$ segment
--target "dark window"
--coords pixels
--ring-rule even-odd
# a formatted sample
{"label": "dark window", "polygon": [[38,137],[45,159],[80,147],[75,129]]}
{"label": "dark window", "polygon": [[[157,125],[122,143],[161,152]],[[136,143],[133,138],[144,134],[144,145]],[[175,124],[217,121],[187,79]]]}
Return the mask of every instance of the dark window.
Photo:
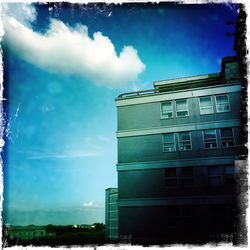
{"label": "dark window", "polygon": [[167,213],[168,217],[168,226],[171,227],[175,227],[179,225],[180,225],[180,207],[178,206],[169,206],[167,210],[168,214]]}
{"label": "dark window", "polygon": [[197,226],[199,223],[199,211],[198,206],[192,205],[188,206],[184,206],[182,209],[183,219],[183,224],[186,226]]}
{"label": "dark window", "polygon": [[234,147],[235,145],[233,133],[232,128],[222,128],[224,129],[220,129],[221,139],[222,147],[225,148],[230,147]]}
{"label": "dark window", "polygon": [[185,167],[181,169],[181,170],[182,186],[185,187],[192,187],[194,184],[193,169],[192,167]]}
{"label": "dark window", "polygon": [[225,182],[228,184],[233,184],[234,182],[234,166],[232,165],[228,166],[225,166]]}
{"label": "dark window", "polygon": [[[193,167],[184,167],[182,168],[169,168],[165,169],[165,182],[167,187],[170,188],[176,188],[180,186],[185,187],[193,187],[194,185]],[[180,182],[177,180],[180,179]]]}
{"label": "dark window", "polygon": [[178,179],[177,168],[167,168],[169,169],[165,169],[165,178],[166,186],[169,188],[176,188],[178,185]]}
{"label": "dark window", "polygon": [[218,205],[211,205],[210,210],[211,215],[212,219],[212,224],[213,222],[214,226],[218,226],[221,227],[226,225],[227,223],[228,217],[227,206],[225,205],[220,204]]}
{"label": "dark window", "polygon": [[207,149],[217,148],[217,143],[216,130],[204,130],[203,133],[204,144],[204,148]]}
{"label": "dark window", "polygon": [[217,187],[222,185],[221,174],[221,170],[220,166],[212,166],[208,167],[208,180],[209,186],[213,187]]}

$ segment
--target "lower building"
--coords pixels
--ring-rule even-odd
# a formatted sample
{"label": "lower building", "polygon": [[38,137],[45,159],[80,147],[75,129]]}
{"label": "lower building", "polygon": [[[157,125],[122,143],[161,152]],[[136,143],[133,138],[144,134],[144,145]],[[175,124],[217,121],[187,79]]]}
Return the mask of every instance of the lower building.
{"label": "lower building", "polygon": [[10,238],[11,239],[30,240],[34,238],[39,238],[47,236],[46,232],[46,228],[42,226],[10,226],[8,229],[8,234]]}
{"label": "lower building", "polygon": [[118,209],[117,205],[118,195],[118,189],[116,188],[109,188],[105,190],[105,224],[106,228],[105,235],[106,239],[112,241],[117,240],[119,235],[118,226]]}

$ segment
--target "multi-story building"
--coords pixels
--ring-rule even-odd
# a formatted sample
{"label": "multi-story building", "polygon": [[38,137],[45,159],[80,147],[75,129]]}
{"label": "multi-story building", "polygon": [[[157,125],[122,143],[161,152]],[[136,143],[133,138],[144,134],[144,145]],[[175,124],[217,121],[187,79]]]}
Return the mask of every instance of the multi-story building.
{"label": "multi-story building", "polygon": [[240,144],[241,122],[240,118],[241,100],[241,84],[239,79],[238,64],[235,57],[227,57],[222,59],[221,72],[212,74],[154,82],[154,90],[122,94],[116,100],[118,123],[117,139],[118,143],[118,191],[119,235],[130,237],[133,243],[196,242],[201,242],[209,240],[217,240],[224,236],[232,236],[234,228],[234,217],[235,203],[234,190],[235,160],[240,153]]}
{"label": "multi-story building", "polygon": [[118,239],[118,209],[117,205],[118,193],[118,189],[116,188],[109,188],[105,190],[105,235],[106,239],[110,241],[114,241]]}

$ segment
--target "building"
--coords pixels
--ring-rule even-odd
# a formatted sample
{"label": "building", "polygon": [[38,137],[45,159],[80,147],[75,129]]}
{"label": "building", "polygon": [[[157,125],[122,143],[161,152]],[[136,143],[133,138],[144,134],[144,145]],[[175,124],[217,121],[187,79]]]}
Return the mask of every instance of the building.
{"label": "building", "polygon": [[131,237],[132,243],[153,243],[194,242],[205,242],[213,240],[232,239],[234,230],[235,206],[234,186],[236,169],[235,161],[242,151],[240,138],[241,128],[240,112],[241,108],[241,86],[237,62],[235,57],[227,57],[222,59],[221,72],[212,74],[154,82],[154,90],[121,94],[116,100],[118,123],[117,137],[118,147],[118,189],[119,233],[120,237]]}
{"label": "building", "polygon": [[9,226],[8,229],[8,234],[10,238],[11,239],[30,240],[34,238],[39,238],[43,237],[48,236],[46,232],[46,228],[43,226]]}
{"label": "building", "polygon": [[118,232],[118,209],[117,205],[118,193],[118,189],[116,188],[109,188],[105,190],[105,236],[107,240],[112,241],[118,240],[119,233]]}

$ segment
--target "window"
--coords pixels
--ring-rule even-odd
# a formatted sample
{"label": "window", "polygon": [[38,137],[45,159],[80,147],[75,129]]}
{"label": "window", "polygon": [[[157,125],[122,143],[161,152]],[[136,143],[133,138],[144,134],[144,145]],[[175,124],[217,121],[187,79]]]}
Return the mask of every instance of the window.
{"label": "window", "polygon": [[180,207],[175,205],[174,206],[170,206],[167,208],[168,226],[171,227],[175,227],[180,225],[181,220],[180,220],[181,218]]}
{"label": "window", "polygon": [[217,147],[217,143],[216,130],[207,130],[203,131],[204,147],[206,149],[218,148]]}
{"label": "window", "polygon": [[215,204],[217,205],[210,205],[210,215],[211,223],[212,223],[214,228],[221,227],[228,227],[228,224],[230,224],[230,219],[228,215],[227,206],[225,205],[219,204]]}
{"label": "window", "polygon": [[182,132],[178,134],[179,136],[179,150],[182,151],[187,151],[192,149],[191,140],[191,133],[189,132]]}
{"label": "window", "polygon": [[[165,169],[165,182],[167,187],[169,188],[173,188],[184,187],[184,188],[189,187],[193,187],[194,185],[194,181],[193,168],[191,167],[184,167],[182,168],[169,168]],[[179,182],[178,180],[179,178]]]}
{"label": "window", "polygon": [[234,166],[232,165],[227,165],[229,166],[225,166],[225,180],[226,184],[233,184],[234,182]]}
{"label": "window", "polygon": [[213,109],[212,98],[211,96],[208,96],[204,97],[200,97],[200,114],[209,114],[213,113]]}
{"label": "window", "polygon": [[177,168],[167,168],[169,169],[165,169],[165,176],[166,186],[169,188],[176,188],[178,185],[178,179]]}
{"label": "window", "polygon": [[118,227],[118,220],[113,220],[111,221],[110,222],[110,227],[115,228],[113,227]]}
{"label": "window", "polygon": [[212,167],[208,167],[208,182],[209,186],[214,187],[216,187],[221,186],[222,182],[221,184],[221,171],[220,166],[210,166]]}
{"label": "window", "polygon": [[176,116],[179,117],[184,117],[189,115],[188,112],[188,106],[187,99],[183,99],[181,100],[176,100]]}
{"label": "window", "polygon": [[109,210],[112,211],[117,210],[117,203],[113,203],[109,205]]}
{"label": "window", "polygon": [[233,132],[232,128],[222,128],[224,129],[220,129],[221,140],[222,146],[223,148],[234,147],[235,145],[234,141]]}
{"label": "window", "polygon": [[109,214],[110,216],[109,217],[111,220],[119,218],[118,217],[118,212],[116,211],[110,211]]}
{"label": "window", "polygon": [[161,108],[162,118],[172,118],[173,116],[173,103],[172,101],[168,101],[168,102],[161,103]]}
{"label": "window", "polygon": [[113,194],[111,195],[110,195],[109,199],[109,203],[116,203],[117,201],[117,196],[118,198],[117,194]]}
{"label": "window", "polygon": [[221,96],[216,96],[216,109],[218,113],[225,112],[229,112],[230,110],[228,96],[226,95],[219,95]]}
{"label": "window", "polygon": [[198,226],[199,224],[199,210],[198,206],[194,205],[187,205],[189,206],[184,206],[182,207],[183,221],[184,226],[189,226],[187,227],[194,226]]}
{"label": "window", "polygon": [[192,187],[194,184],[193,172],[193,168],[191,167],[185,167],[181,169],[182,185],[182,187]]}
{"label": "window", "polygon": [[163,137],[163,152],[172,152],[176,151],[175,142],[174,133],[167,133],[169,134],[164,134]]}

